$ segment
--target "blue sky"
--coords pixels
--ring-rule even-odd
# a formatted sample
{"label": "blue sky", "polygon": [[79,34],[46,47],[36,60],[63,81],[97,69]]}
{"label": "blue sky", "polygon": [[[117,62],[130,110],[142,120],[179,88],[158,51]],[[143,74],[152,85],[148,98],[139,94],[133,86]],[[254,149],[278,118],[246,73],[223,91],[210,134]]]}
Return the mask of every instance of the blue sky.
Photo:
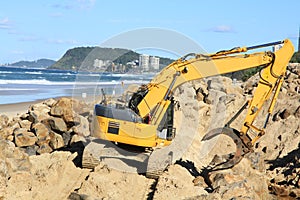
{"label": "blue sky", "polygon": [[68,49],[80,46],[93,46],[98,45],[110,38],[124,32],[142,28],[152,27],[173,30],[190,38],[199,44],[208,52],[212,52],[237,46],[253,45],[280,40],[287,38],[291,39],[297,49],[298,44],[297,39],[300,22],[300,1],[296,0],[284,1],[275,0],[271,1],[260,1],[256,0],[248,1],[195,1],[184,0],[162,1],[155,0],[149,1],[131,1],[69,0],[29,0],[23,1],[11,0],[1,2],[0,7],[0,63],[10,63],[22,60],[35,60],[41,58],[59,59]]}

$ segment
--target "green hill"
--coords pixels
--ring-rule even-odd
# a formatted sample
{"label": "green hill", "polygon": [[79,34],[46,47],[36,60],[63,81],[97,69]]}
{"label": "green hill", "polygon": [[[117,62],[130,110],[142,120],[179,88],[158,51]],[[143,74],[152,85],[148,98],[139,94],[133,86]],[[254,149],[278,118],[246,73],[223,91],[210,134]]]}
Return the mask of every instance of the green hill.
{"label": "green hill", "polygon": [[298,51],[299,52],[295,52],[292,57],[290,61],[292,63],[300,63],[300,52]]}
{"label": "green hill", "polygon": [[[71,70],[90,71],[101,71],[100,67],[95,67],[95,60],[99,60],[106,61],[107,65],[106,70],[110,70],[114,65],[120,66],[120,64],[128,66],[128,63],[139,59],[139,54],[131,50],[124,49],[118,48],[113,48],[91,47],[76,47],[78,48],[69,49],[56,63],[49,67],[51,69]],[[160,65],[165,66],[171,63],[173,60],[166,58],[160,58]],[[131,68],[127,68],[127,70],[129,69]]]}
{"label": "green hill", "polygon": [[38,59],[40,60],[32,61],[21,61],[9,64],[11,66],[16,66],[32,68],[46,68],[54,64],[55,62],[54,60],[46,59]]}

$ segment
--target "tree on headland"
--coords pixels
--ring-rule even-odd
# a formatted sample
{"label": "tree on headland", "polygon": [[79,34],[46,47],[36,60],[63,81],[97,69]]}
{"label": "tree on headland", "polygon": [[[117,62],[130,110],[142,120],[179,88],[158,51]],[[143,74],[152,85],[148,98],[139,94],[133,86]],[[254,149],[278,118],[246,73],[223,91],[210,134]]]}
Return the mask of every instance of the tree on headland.
{"label": "tree on headland", "polygon": [[299,52],[295,52],[292,57],[290,61],[292,63],[300,63],[300,52],[298,51]]}

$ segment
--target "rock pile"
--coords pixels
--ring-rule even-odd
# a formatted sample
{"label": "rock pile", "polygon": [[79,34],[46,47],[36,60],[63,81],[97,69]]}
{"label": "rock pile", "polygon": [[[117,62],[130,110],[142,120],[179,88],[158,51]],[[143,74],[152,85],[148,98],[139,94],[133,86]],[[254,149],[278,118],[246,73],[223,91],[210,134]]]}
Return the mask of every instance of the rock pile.
{"label": "rock pile", "polygon": [[[185,132],[189,136],[188,141],[190,145],[177,162],[169,167],[158,180],[147,179],[144,175],[118,171],[107,167],[102,163],[92,171],[76,167],[72,161],[76,158],[77,154],[66,151],[71,146],[90,134],[89,123],[91,121],[92,107],[82,102],[72,99],[63,98],[58,100],[50,99],[38,104],[32,105],[26,113],[10,119],[4,115],[0,116],[0,199],[118,199],[262,199],[295,199],[300,197],[300,173],[299,168],[300,142],[300,64],[290,64],[282,89],[264,135],[255,146],[254,152],[249,154],[237,165],[230,169],[206,173],[206,168],[216,152],[223,152],[234,147],[226,139],[221,137],[212,143],[201,142],[201,138],[210,129],[223,126],[243,104],[256,88],[258,79],[258,74],[251,78],[246,83],[234,82],[226,77],[214,77],[186,84],[179,87],[175,94],[175,99],[179,102],[176,107],[176,114],[174,122],[177,127],[178,134]],[[265,106],[257,120],[258,125],[264,122],[268,106]],[[236,130],[240,128],[245,112],[232,125]],[[190,133],[190,128],[196,124],[198,131],[194,134]]]}
{"label": "rock pile", "polygon": [[83,136],[89,136],[90,132],[89,122],[89,118],[91,110],[86,103],[74,99],[62,98],[58,100],[50,99],[43,102],[30,106],[27,113],[20,115],[22,116],[14,117],[10,122],[7,116],[3,115],[0,118],[1,125],[0,134],[0,139],[7,140],[15,143],[15,145],[25,151],[28,155],[33,155],[46,153],[50,153],[54,150],[70,145],[77,141],[84,140]]}

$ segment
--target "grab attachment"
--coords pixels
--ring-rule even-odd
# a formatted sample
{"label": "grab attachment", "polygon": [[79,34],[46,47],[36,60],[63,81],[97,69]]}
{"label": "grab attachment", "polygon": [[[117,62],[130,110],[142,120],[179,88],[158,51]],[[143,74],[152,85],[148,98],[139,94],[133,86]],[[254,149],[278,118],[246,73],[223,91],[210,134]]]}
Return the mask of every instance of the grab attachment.
{"label": "grab attachment", "polygon": [[251,151],[249,150],[251,149],[247,148],[247,147],[239,136],[239,132],[237,130],[227,127],[222,127],[224,128],[220,128],[214,129],[210,131],[203,137],[202,141],[204,141],[209,140],[219,135],[223,134],[229,136],[234,142],[236,146],[236,150],[234,154],[220,155],[222,156],[216,155],[210,163],[209,166],[210,171],[214,171],[232,168],[234,166],[240,162],[244,155]]}

